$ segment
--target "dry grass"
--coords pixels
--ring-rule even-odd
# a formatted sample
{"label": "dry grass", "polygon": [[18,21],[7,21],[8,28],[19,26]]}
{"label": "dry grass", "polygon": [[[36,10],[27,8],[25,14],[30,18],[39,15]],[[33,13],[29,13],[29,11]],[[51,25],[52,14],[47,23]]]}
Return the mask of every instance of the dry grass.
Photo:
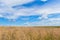
{"label": "dry grass", "polygon": [[0,27],[0,40],[60,40],[60,28],[58,27]]}

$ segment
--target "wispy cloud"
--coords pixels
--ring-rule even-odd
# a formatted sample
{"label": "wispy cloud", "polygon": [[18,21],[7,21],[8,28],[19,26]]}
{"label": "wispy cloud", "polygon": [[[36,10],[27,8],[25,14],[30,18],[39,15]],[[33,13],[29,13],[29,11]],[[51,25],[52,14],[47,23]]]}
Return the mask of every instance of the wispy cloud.
{"label": "wispy cloud", "polygon": [[[27,25],[35,25],[36,24],[36,25],[55,25],[56,24],[57,25],[58,23],[60,23],[60,22],[57,22],[55,21],[53,22],[53,19],[55,20],[55,18],[47,18],[48,17],[48,14],[55,14],[55,13],[60,13],[60,0],[40,0],[40,2],[44,3],[42,1],[44,1],[44,2],[47,1],[45,4],[42,4],[42,5],[37,5],[38,4],[38,1],[35,7],[35,3],[33,7],[27,8],[28,7],[20,6],[21,8],[19,10],[18,9],[17,10],[12,8],[12,5],[17,5],[17,4],[21,4],[22,5],[22,4],[25,4],[34,1],[34,0],[19,0],[17,1],[17,0],[5,0],[6,1],[2,0],[3,3],[6,3],[1,5],[0,5],[0,17],[2,17],[7,19],[12,20],[12,19],[15,20],[18,19],[19,17],[21,17],[21,16],[27,16],[27,17],[32,15],[42,15],[42,16],[40,16],[37,18],[39,21],[36,22],[32,22],[31,23],[27,21],[27,22],[23,23]],[[29,18],[22,18],[23,20],[32,20],[32,19],[29,19],[30,17]],[[59,18],[56,18],[56,19],[58,19],[58,21],[60,21],[60,19]],[[46,20],[46,19],[48,19]],[[50,20],[50,19],[52,19]],[[40,4],[40,3],[39,3]],[[46,18],[46,19],[45,19]],[[42,19],[42,20],[41,19]],[[56,22],[56,23],[55,23]],[[52,24],[51,24],[52,23]]]}
{"label": "wispy cloud", "polygon": [[[0,15],[3,15],[5,17],[4,14],[7,14],[8,13],[8,14],[13,14],[9,16],[9,15],[6,16],[6,18],[8,18],[9,19],[10,18],[10,19],[15,19],[18,18],[20,16],[36,15],[36,14],[38,15],[38,14],[43,14],[43,17],[47,16],[48,14],[51,14],[51,13],[60,13],[59,9],[60,10],[60,8],[58,6],[59,6],[59,3],[57,5],[54,5],[54,4],[56,4],[56,1],[53,1],[53,3],[50,4],[50,3],[47,3],[41,7],[39,8],[37,8],[38,6],[35,7],[31,7],[31,8],[25,8],[25,7],[23,7],[20,10],[16,10],[11,8],[11,6],[9,7],[9,5],[7,5],[9,1],[8,0],[6,0],[6,2],[7,4],[6,5],[7,5],[7,8],[5,8],[1,10],[2,11],[3,10],[4,12],[2,12],[2,14],[1,14],[1,12],[0,12]],[[17,2],[20,2],[20,3],[22,2],[23,4],[24,2],[27,3],[27,2],[31,2],[32,0],[28,0],[28,1],[24,0],[23,1],[18,0]],[[41,0],[41,1],[47,1],[47,0]],[[14,2],[12,2],[13,4],[14,2],[16,3],[15,1],[17,0],[14,1],[14,0],[13,0]],[[4,0],[1,0],[5,2]],[[9,0],[12,1],[12,0]],[[51,6],[51,5],[53,5]],[[6,12],[8,12],[6,13]],[[57,0],[58,1],[58,0]],[[25,1],[26,1],[26,2]],[[10,2],[11,3],[11,2]],[[49,6],[50,5],[50,6]],[[5,7],[5,6],[4,6]],[[6,9],[6,10],[5,10]]]}
{"label": "wispy cloud", "polygon": [[[21,9],[20,10],[15,10],[15,9],[11,8],[11,5],[17,5],[17,2],[18,4],[24,4],[24,3],[28,3],[34,1],[34,0],[28,0],[28,1],[24,0],[22,2],[21,0],[18,0],[18,1],[17,0],[14,0],[12,1],[12,0],[9,0],[9,1],[8,0],[5,0],[6,1],[2,0],[1,2],[3,2],[2,5],[0,5],[1,6],[3,7],[0,9],[0,15],[1,15],[1,17],[7,18],[7,19],[17,19],[19,16],[29,16],[29,15],[36,15],[36,14],[38,15],[38,14],[40,14],[40,13],[35,13],[36,8],[37,9],[38,6],[35,7],[31,7],[31,8],[25,8],[25,7],[21,7]],[[7,14],[9,14],[7,15]],[[3,6],[2,5],[3,5]]]}
{"label": "wispy cloud", "polygon": [[35,0],[2,0],[0,1],[10,6],[12,5],[21,4],[27,3]]}

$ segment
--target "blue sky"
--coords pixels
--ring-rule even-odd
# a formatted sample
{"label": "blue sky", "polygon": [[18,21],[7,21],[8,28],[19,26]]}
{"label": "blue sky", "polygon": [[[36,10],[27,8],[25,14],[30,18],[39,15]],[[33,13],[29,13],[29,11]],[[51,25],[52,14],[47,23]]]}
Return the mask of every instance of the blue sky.
{"label": "blue sky", "polygon": [[0,26],[60,26],[60,0],[0,0]]}

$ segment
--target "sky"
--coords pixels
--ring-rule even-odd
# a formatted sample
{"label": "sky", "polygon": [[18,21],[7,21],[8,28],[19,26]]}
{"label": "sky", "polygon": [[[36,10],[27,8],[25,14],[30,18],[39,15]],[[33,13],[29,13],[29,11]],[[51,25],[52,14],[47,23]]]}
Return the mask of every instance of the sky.
{"label": "sky", "polygon": [[60,0],[0,0],[0,26],[60,26]]}

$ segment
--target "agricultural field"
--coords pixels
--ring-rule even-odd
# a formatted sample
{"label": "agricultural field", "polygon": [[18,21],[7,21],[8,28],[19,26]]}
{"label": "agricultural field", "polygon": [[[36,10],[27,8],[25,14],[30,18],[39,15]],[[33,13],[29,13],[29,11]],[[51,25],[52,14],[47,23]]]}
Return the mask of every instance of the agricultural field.
{"label": "agricultural field", "polygon": [[0,27],[0,40],[60,40],[60,27]]}

